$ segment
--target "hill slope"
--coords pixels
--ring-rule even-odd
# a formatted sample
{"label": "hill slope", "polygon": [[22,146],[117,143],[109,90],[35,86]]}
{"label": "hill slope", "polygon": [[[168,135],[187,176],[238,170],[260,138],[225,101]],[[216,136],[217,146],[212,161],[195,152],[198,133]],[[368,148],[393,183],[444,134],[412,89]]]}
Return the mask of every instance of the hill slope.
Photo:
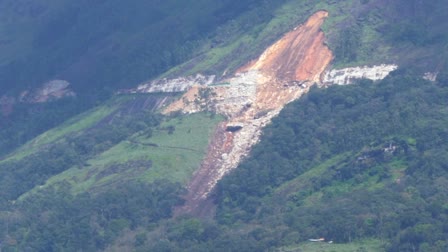
{"label": "hill slope", "polygon": [[[245,13],[251,8],[259,8],[250,0],[246,0],[235,3],[231,1],[158,1],[146,1],[136,0],[131,3],[124,3],[120,1],[53,1],[1,0],[0,32],[4,38],[0,44],[0,82],[5,87],[0,91],[0,95],[12,89],[18,92],[37,87],[46,81],[56,78],[67,80],[79,91],[92,89],[128,87],[158,75],[193,56],[216,28]],[[272,0],[263,5],[275,6]]]}
{"label": "hill slope", "polygon": [[[0,249],[7,251],[186,251],[312,251],[318,249],[325,251],[445,251],[447,214],[446,200],[447,77],[446,56],[443,51],[448,41],[443,32],[446,28],[445,1],[324,1],[192,1],[181,2],[135,1],[135,6],[117,1],[39,2],[0,0],[0,6],[7,10],[0,15],[0,33],[17,28],[18,34],[7,33],[15,43],[3,42],[0,49],[14,53],[2,55],[1,83],[23,83],[3,97],[19,100],[18,92],[55,78],[69,79],[78,95],[53,102],[30,105],[18,102],[18,114],[12,113],[0,123],[0,227]],[[111,98],[108,92],[95,93],[95,88],[134,86],[169,69],[160,78],[117,93]],[[323,237],[334,243],[306,244],[307,239]],[[25,36],[25,27],[32,27],[36,32]],[[29,49],[19,54],[20,43]],[[338,87],[334,83],[355,85]],[[67,121],[63,120],[86,110]]]}

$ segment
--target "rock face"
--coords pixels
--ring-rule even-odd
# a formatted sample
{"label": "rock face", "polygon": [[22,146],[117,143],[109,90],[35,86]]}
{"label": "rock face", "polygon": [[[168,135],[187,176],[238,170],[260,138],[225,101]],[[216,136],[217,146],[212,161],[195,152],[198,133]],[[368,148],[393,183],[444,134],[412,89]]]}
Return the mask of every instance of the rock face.
{"label": "rock face", "polygon": [[333,84],[342,85],[351,84],[354,79],[369,79],[374,81],[383,79],[391,72],[397,69],[399,66],[391,64],[389,65],[383,64],[383,65],[368,67],[369,66],[346,68],[337,70],[333,70],[326,72],[323,79],[323,83],[328,84]]}
{"label": "rock face", "polygon": [[64,80],[53,80],[44,84],[41,88],[36,91],[31,93],[27,92],[22,93],[21,98],[20,96],[20,101],[31,103],[40,103],[47,102],[51,100],[55,100],[60,99],[64,97],[75,96],[74,92],[69,89],[70,83]]}
{"label": "rock face", "polygon": [[423,79],[433,82],[435,82],[437,80],[438,72],[426,72],[425,74],[424,72]]}
{"label": "rock face", "polygon": [[184,92],[193,86],[197,85],[200,86],[205,86],[213,83],[215,79],[214,75],[207,76],[200,74],[193,76],[181,77],[173,79],[166,79],[166,78],[153,81],[139,85],[137,88],[125,91],[123,93],[149,93],[170,92]]}
{"label": "rock face", "polygon": [[14,109],[14,105],[17,103],[28,103],[30,104],[47,102],[53,100],[57,100],[66,97],[74,96],[76,95],[69,87],[70,83],[64,80],[53,80],[43,84],[41,88],[33,91],[23,91],[19,97],[4,96],[0,97],[0,108],[2,116],[7,116],[12,113]]}
{"label": "rock face", "polygon": [[231,170],[237,167],[240,162],[249,152],[252,146],[258,142],[263,129],[281,110],[288,103],[298,98],[309,90],[310,86],[320,81],[322,74],[333,58],[332,52],[324,44],[325,37],[321,30],[321,26],[328,15],[326,11],[319,11],[309,18],[307,22],[286,34],[278,41],[270,47],[259,57],[237,71],[233,77],[223,81],[219,84],[205,86],[193,85],[180,100],[171,104],[165,109],[165,113],[181,110],[185,113],[192,113],[204,110],[209,110],[225,115],[228,119],[219,125],[209,146],[208,153],[201,166],[193,176],[188,186],[188,193],[184,207],[177,210],[177,214],[184,213],[201,214],[208,195],[222,177]]}

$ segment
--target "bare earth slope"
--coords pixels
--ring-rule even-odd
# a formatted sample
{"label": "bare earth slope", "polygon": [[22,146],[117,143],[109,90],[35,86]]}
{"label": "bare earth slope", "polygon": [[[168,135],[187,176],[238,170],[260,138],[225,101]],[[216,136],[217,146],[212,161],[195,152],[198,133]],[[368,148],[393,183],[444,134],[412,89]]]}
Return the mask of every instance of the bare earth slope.
{"label": "bare earth slope", "polygon": [[210,142],[208,153],[201,166],[194,175],[188,186],[188,192],[185,205],[177,210],[177,214],[188,213],[198,215],[210,214],[208,195],[220,179],[228,172],[237,167],[242,158],[248,154],[252,146],[259,141],[262,130],[280,111],[286,104],[298,98],[309,90],[310,85],[320,81],[322,75],[333,57],[332,53],[324,43],[325,37],[320,28],[328,14],[324,11],[319,11],[310,17],[306,23],[297,27],[271,46],[257,59],[238,70],[233,77],[225,81],[220,85],[206,87],[198,86],[192,88],[178,101],[167,107],[165,113],[181,110],[186,113],[192,113],[202,110],[210,110],[226,115],[228,119],[217,127],[214,137]]}
{"label": "bare earth slope", "polygon": [[273,76],[284,81],[313,81],[318,82],[320,76],[332,58],[332,53],[324,44],[325,35],[321,30],[321,27],[329,12],[320,11],[311,16],[306,23],[298,27],[286,34],[278,41],[264,52],[257,61],[253,62],[242,70],[259,70],[265,73]]}

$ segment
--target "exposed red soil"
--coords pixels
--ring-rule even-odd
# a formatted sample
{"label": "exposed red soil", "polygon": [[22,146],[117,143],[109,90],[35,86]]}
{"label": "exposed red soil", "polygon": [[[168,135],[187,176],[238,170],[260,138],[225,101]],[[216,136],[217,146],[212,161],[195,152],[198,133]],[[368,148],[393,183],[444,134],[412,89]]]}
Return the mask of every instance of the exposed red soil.
{"label": "exposed red soil", "polygon": [[[333,54],[325,44],[325,37],[321,27],[328,13],[324,11],[319,11],[310,17],[306,23],[297,27],[292,31],[284,35],[281,39],[271,46],[257,59],[250,62],[238,70],[237,73],[243,73],[249,71],[258,71],[262,77],[258,79],[253,103],[250,108],[232,116],[229,120],[236,122],[251,122],[258,113],[281,109],[289,102],[299,97],[309,89],[310,83],[319,82],[322,74],[333,58]],[[217,125],[214,136],[209,144],[208,153],[201,166],[193,176],[188,186],[188,192],[185,205],[175,211],[176,215],[188,213],[199,216],[206,216],[213,212],[213,203],[207,196],[217,179],[223,176],[221,167],[239,140],[238,133],[226,132],[227,121]],[[191,89],[183,98],[184,103],[180,101],[167,108],[170,111],[174,111],[185,105],[185,101],[191,102],[199,94],[198,90]],[[215,89],[216,93],[225,95],[225,90]]]}
{"label": "exposed red soil", "polygon": [[257,95],[255,104],[259,109],[264,110],[276,109],[285,105],[285,103],[298,97],[297,92],[284,87],[295,82],[299,83],[308,82],[319,82],[323,73],[333,58],[332,52],[325,44],[325,34],[320,30],[323,23],[328,14],[326,11],[319,11],[310,17],[307,22],[284,35],[281,39],[267,49],[257,60],[253,61],[239,71],[259,70],[266,76],[272,77],[270,81],[262,83],[257,87]]}
{"label": "exposed red soil", "polygon": [[223,122],[216,127],[213,138],[212,138],[207,151],[207,155],[201,164],[201,167],[193,175],[192,179],[191,179],[187,188],[188,192],[185,198],[186,202],[182,207],[175,209],[174,215],[176,216],[187,213],[197,216],[201,216],[203,217],[212,211],[213,205],[211,201],[207,201],[206,195],[208,192],[208,187],[204,186],[209,182],[210,178],[216,177],[217,167],[220,165],[218,161],[223,153],[223,149],[225,149],[228,142],[233,140],[228,139],[228,132],[225,131],[227,123]]}
{"label": "exposed red soil", "polygon": [[324,44],[325,36],[321,29],[323,23],[328,14],[326,11],[319,11],[310,17],[306,23],[285,34],[286,35],[270,47],[260,56],[258,60],[249,63],[238,71],[260,70],[285,81],[318,81],[321,74],[333,58],[331,50]]}
{"label": "exposed red soil", "polygon": [[183,109],[187,104],[184,103],[186,103],[193,104],[198,97],[200,88],[199,86],[193,86],[181,97],[183,98],[172,103],[166,108],[164,109],[163,113],[166,114]]}

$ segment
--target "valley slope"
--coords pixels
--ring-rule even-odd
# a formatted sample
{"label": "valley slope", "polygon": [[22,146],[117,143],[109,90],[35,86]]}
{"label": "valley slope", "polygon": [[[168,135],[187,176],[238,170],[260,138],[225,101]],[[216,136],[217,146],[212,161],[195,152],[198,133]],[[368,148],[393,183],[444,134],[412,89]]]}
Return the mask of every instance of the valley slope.
{"label": "valley slope", "polygon": [[[83,12],[89,2],[29,5],[24,1],[0,1],[0,5],[16,10],[10,17],[0,14],[0,34],[6,31],[1,22],[18,19],[17,13],[31,11],[17,27],[28,27],[33,20],[41,20],[34,47],[46,49],[23,55],[30,63],[16,62],[6,54],[0,58],[0,79],[12,85],[15,77],[25,81],[13,90],[6,89],[0,101],[4,115],[0,121],[0,227],[0,251],[211,251],[313,251],[317,248],[323,251],[445,251],[448,247],[445,224],[448,220],[446,203],[447,76],[445,49],[448,39],[444,34],[446,2],[438,0],[426,4],[421,1],[319,1],[233,1],[167,2],[152,9],[150,2],[127,6],[114,1],[94,4],[89,12]],[[95,27],[89,41],[62,60],[57,49],[40,68],[26,67],[17,75],[11,70],[40,64],[41,54],[62,46],[72,46],[66,42],[87,28],[86,23]],[[59,40],[49,41],[44,32],[59,26],[73,28],[59,34]],[[123,21],[123,34],[112,29],[125,11],[131,19]],[[104,12],[117,14],[100,22],[88,21]],[[320,237],[331,243],[313,245],[305,242]],[[65,16],[74,13],[73,23],[59,23]],[[0,41],[0,51],[11,45],[9,41]],[[154,12],[136,11],[137,6],[146,6]],[[55,18],[47,28],[46,16]],[[174,22],[181,31],[168,29]],[[176,23],[178,15],[184,22]]]}

